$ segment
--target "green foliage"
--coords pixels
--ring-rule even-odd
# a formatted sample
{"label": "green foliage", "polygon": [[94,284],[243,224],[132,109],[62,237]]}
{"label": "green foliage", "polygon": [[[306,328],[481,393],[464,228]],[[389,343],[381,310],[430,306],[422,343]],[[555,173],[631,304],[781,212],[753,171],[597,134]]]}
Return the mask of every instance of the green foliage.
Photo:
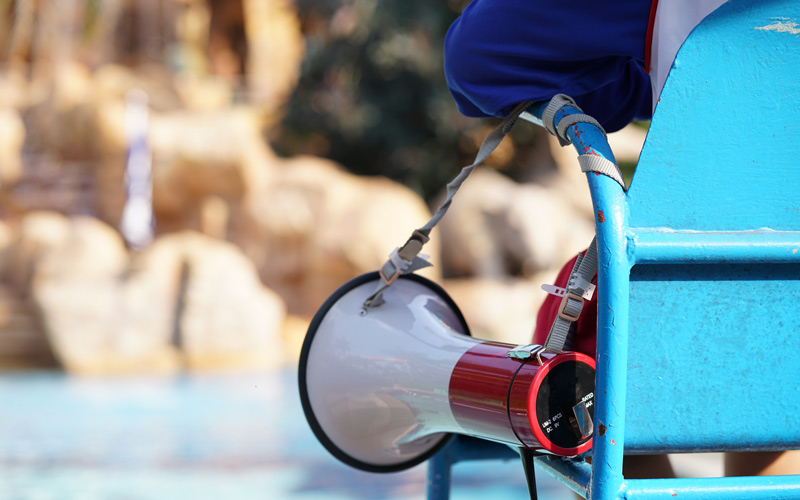
{"label": "green foliage", "polygon": [[362,175],[383,175],[402,182],[429,199],[464,165],[471,162],[470,154],[474,154],[474,141],[465,140],[462,134],[486,125],[485,121],[465,118],[459,114],[447,89],[443,71],[443,43],[446,30],[462,9],[461,3],[424,0],[351,0],[298,0],[296,4],[300,14],[307,45],[307,53],[300,82],[289,103],[282,123],[272,139],[278,152],[285,155],[308,153],[328,157],[341,163],[354,173]]}

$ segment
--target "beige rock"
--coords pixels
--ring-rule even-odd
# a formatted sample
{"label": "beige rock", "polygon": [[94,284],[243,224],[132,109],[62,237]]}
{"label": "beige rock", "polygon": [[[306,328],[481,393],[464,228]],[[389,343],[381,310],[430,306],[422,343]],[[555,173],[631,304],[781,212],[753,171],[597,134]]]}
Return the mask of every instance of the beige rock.
{"label": "beige rock", "polygon": [[175,88],[186,108],[190,110],[206,111],[222,109],[231,106],[233,97],[231,86],[226,82],[217,78],[203,78],[187,75],[177,75],[175,78]]}
{"label": "beige rock", "polygon": [[262,191],[271,178],[274,154],[261,137],[261,113],[253,108],[236,108],[223,111],[155,113],[151,114],[149,140],[153,156],[153,204],[160,232],[167,232],[188,228],[201,230],[203,206],[207,197],[214,197],[225,201],[234,209],[240,205],[246,194]]}
{"label": "beige rock", "polygon": [[93,74],[92,99],[98,101],[118,101],[123,102],[125,97],[130,90],[137,89],[147,94],[149,105],[154,112],[165,112],[174,111],[182,108],[184,104],[180,97],[180,93],[174,83],[174,74],[164,67],[160,66],[150,66],[140,67],[135,70],[121,65],[113,64],[106,64],[98,68]]}
{"label": "beige rock", "polygon": [[146,281],[141,289],[134,283],[120,283],[116,278],[62,280],[52,277],[38,280],[34,286],[34,298],[41,313],[47,333],[56,356],[67,371],[74,373],[175,372],[181,367],[179,352],[170,342],[172,327],[172,310],[157,301],[169,295],[166,291],[151,288],[153,284]]}
{"label": "beige rock", "polygon": [[128,139],[126,135],[125,124],[126,104],[123,97],[97,100],[94,118],[96,122],[98,137],[101,141],[98,149],[101,155],[101,160],[105,160],[102,155],[117,157],[113,159],[124,161],[124,156],[126,151]]}
{"label": "beige rock", "polygon": [[216,196],[208,196],[202,200],[200,208],[200,218],[201,232],[210,237],[222,240],[226,240],[231,216],[231,208],[229,203],[220,197]]}
{"label": "beige rock", "polygon": [[47,79],[47,92],[45,98],[31,107],[27,116],[31,131],[35,131],[36,141],[39,145],[39,153],[45,152],[58,159],[73,162],[86,162],[95,158],[98,145],[96,134],[97,130],[94,118],[95,101],[98,96],[92,74],[86,66],[74,61],[65,62],[56,68],[52,79]]}
{"label": "beige rock", "polygon": [[243,0],[245,27],[248,44],[247,77],[251,103],[258,106],[270,115],[274,115],[297,83],[300,72],[300,65],[305,53],[305,48],[299,18],[290,0]]}
{"label": "beige rock", "polygon": [[[15,286],[10,279],[10,272],[19,270],[15,267],[14,248],[17,239],[13,230],[6,223],[0,223],[0,274],[2,278],[0,285],[0,368],[54,367],[57,363],[51,350],[37,313],[28,297],[27,289]],[[26,242],[31,243],[30,237]]]}
{"label": "beige rock", "polygon": [[14,262],[12,261],[13,253],[13,248],[17,238],[16,229],[6,222],[0,221],[0,280],[7,284],[9,280],[9,275],[14,266]]}
{"label": "beige rock", "polygon": [[493,170],[485,168],[477,168],[462,186],[452,204],[447,214],[440,223],[443,268],[446,275],[460,277],[475,276],[485,278],[498,278],[507,274],[504,253],[502,249],[505,244],[496,233],[496,223],[501,222],[507,209],[508,201],[517,188],[514,182]]}
{"label": "beige rock", "polygon": [[[178,111],[183,105],[176,78],[163,68],[149,66],[133,70],[119,65],[107,64],[99,68],[94,74],[91,123],[96,133],[93,158],[99,165],[93,172],[96,187],[96,205],[100,219],[119,227],[124,207],[125,197],[125,172],[128,142],[126,127],[126,99],[134,91],[147,95],[151,128],[154,120],[158,127],[160,115],[172,116],[186,111]],[[181,189],[176,190],[177,205],[184,203]],[[170,133],[159,145],[175,139],[175,133]],[[187,134],[197,134],[196,128],[185,129]],[[152,133],[157,134],[165,133],[162,127]],[[179,145],[188,141],[180,137]],[[167,229],[176,229],[168,225]]]}
{"label": "beige rock", "polygon": [[[360,274],[377,270],[386,260],[391,251],[405,242],[413,230],[423,225],[431,216],[422,199],[405,187],[383,178],[361,178],[345,172],[333,162],[313,157],[298,157],[281,163],[273,184],[248,200],[247,207],[255,228],[256,239],[249,233],[234,235],[258,265],[264,282],[284,297],[293,313],[311,315],[330,294],[346,281]],[[434,239],[422,252],[432,255],[438,254],[438,240]],[[435,269],[425,271],[434,278],[439,271]]]}
{"label": "beige rock", "polygon": [[[53,224],[53,245],[45,249],[36,267],[36,278],[48,278],[52,276],[62,279],[83,278],[92,279],[96,277],[101,279],[120,276],[125,272],[128,266],[128,254],[122,239],[117,231],[95,218],[87,216],[78,216],[68,219],[64,217],[59,222],[59,216],[55,216],[51,220],[42,222]],[[63,220],[67,222],[66,228],[62,224]],[[44,232],[46,227],[38,230]]]}
{"label": "beige rock", "polygon": [[484,279],[499,279],[509,276],[529,276],[541,271],[558,267],[570,257],[587,246],[592,238],[594,228],[590,220],[578,213],[565,201],[548,189],[535,184],[518,184],[491,169],[478,168],[461,188],[448,213],[441,223],[443,265],[447,276],[462,277],[474,276]]}
{"label": "beige rock", "polygon": [[[226,110],[198,112],[190,111],[178,111],[170,113],[155,113],[151,115],[149,139],[155,160],[164,163],[178,160],[194,165],[226,166],[231,165],[243,168],[249,166],[249,162],[260,163],[273,159],[274,155],[261,137],[262,113],[254,108],[238,107]],[[256,186],[263,185],[265,178],[257,177],[258,172],[242,172],[243,180]]]}
{"label": "beige rock", "polygon": [[255,266],[241,251],[232,244],[216,240],[197,233],[184,232],[160,238],[148,252],[150,259],[162,260],[163,265],[181,270],[180,295],[178,306],[178,337],[174,340],[181,350],[187,367],[193,369],[220,369],[235,368],[264,369],[279,366],[284,358],[284,346],[280,337],[285,315],[285,307],[281,298],[260,283]]}
{"label": "beige rock", "polygon": [[19,294],[28,295],[34,272],[43,255],[58,247],[63,246],[69,235],[70,225],[68,218],[59,213],[46,211],[35,211],[27,214],[21,220],[12,244],[8,249],[8,260],[9,264],[7,269],[8,281],[15,287]]}
{"label": "beige rock", "polygon": [[0,284],[0,369],[41,368],[52,368],[58,365],[35,309],[30,302],[19,297],[14,290],[7,286]]}
{"label": "beige rock", "polygon": [[[232,218],[245,193],[267,183],[274,155],[261,136],[261,112],[251,108],[235,108],[230,110],[182,111],[159,112],[151,108],[149,123],[149,144],[152,156],[153,180],[153,199],[158,231],[163,233],[185,229],[207,230],[208,198],[218,199],[228,206]],[[124,175],[126,158],[125,101],[118,84],[107,83],[111,88],[104,91],[106,96],[95,104],[93,119],[98,131],[98,154],[101,166],[94,173],[96,188],[96,203],[101,219],[115,226],[119,226],[125,201],[125,184]],[[213,222],[215,234],[225,234],[227,221],[220,221],[218,216]],[[212,200],[211,205],[220,204]]]}
{"label": "beige rock", "polygon": [[535,184],[521,184],[509,199],[503,223],[497,226],[505,231],[498,234],[506,243],[505,252],[513,267],[519,269],[524,276],[529,276],[540,271],[560,267],[567,260],[588,246],[594,235],[594,226],[591,220],[577,213],[551,190]]}
{"label": "beige rock", "polygon": [[[180,367],[178,353],[170,341],[174,324],[175,289],[170,289],[167,273],[129,272],[128,256],[120,237],[111,227],[89,217],[80,217],[66,222],[66,235],[54,236],[36,262],[32,287],[32,297],[40,313],[44,327],[55,355],[67,371],[78,373],[150,372],[175,371]],[[64,231],[63,221],[51,217],[42,219],[60,231]]]}
{"label": "beige rock", "polygon": [[307,316],[299,316],[289,314],[286,319],[283,326],[282,332],[284,348],[284,352],[287,362],[296,367],[299,360],[304,340],[311,322],[312,318]]}
{"label": "beige rock", "polygon": [[445,280],[443,286],[462,312],[473,337],[515,344],[529,344],[532,340],[538,311],[547,294],[540,288],[542,284],[553,282],[557,272],[552,271],[538,274],[528,279],[483,280],[479,279]]}
{"label": "beige rock", "polygon": [[280,366],[284,358],[284,347],[280,336],[286,308],[278,296],[260,284],[255,266],[233,245],[198,234],[186,232],[160,238],[147,250],[130,260],[119,236],[110,226],[89,218],[68,219],[50,214],[37,214],[37,221],[27,220],[26,242],[35,257],[29,261],[34,270],[32,296],[56,357],[68,371],[78,373],[169,372],[181,369],[266,369]]}
{"label": "beige rock", "polygon": [[93,96],[94,90],[93,86],[92,75],[88,67],[76,61],[71,61],[62,63],[57,69],[57,73],[53,80],[52,107],[55,112],[64,112],[73,109],[90,101]]}
{"label": "beige rock", "polygon": [[36,83],[26,81],[25,71],[20,67],[13,68],[8,64],[4,69],[3,73],[0,77],[0,108],[5,108],[20,109],[25,107],[30,104],[31,94]]}
{"label": "beige rock", "polygon": [[208,1],[191,1],[182,3],[181,7],[176,14],[175,24],[177,41],[176,54],[180,59],[185,72],[191,74],[208,74],[208,57],[207,53],[210,28],[211,13]]}
{"label": "beige rock", "polygon": [[0,189],[4,189],[18,181],[21,175],[22,171],[21,155],[26,133],[24,124],[18,112],[12,109],[0,107]]}

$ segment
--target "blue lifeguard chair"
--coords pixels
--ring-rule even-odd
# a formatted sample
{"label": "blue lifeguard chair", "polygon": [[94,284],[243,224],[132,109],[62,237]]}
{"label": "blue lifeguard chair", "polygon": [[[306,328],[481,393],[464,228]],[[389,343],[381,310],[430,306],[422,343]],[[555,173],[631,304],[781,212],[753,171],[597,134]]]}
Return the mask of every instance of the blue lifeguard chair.
{"label": "blue lifeguard chair", "polygon": [[[636,454],[783,450],[800,449],[800,124],[800,3],[796,0],[731,0],[704,20],[690,35],[678,53],[661,95],[632,183],[627,191],[607,176],[587,174],[595,213],[598,250],[598,341],[592,460],[537,456],[536,463],[581,495],[593,499],[697,498],[702,499],[800,499],[800,476],[669,479],[627,479],[622,474],[623,456]],[[492,443],[482,444],[460,437],[429,462],[429,498],[448,498],[450,465],[462,459],[508,456],[508,449]],[[588,150],[614,162],[613,155],[602,133],[593,125],[581,123],[568,127],[566,134],[580,153]],[[540,119],[547,102],[528,109],[533,120]],[[554,123],[578,111],[567,106],[556,113]]]}

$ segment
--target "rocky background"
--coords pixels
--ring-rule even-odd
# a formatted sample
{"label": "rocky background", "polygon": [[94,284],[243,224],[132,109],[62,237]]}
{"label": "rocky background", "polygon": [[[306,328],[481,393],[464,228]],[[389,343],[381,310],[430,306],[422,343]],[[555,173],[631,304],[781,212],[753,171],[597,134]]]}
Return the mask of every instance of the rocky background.
{"label": "rocky background", "polygon": [[[294,362],[310,318],[327,296],[348,279],[376,269],[436,207],[446,182],[472,159],[482,138],[496,123],[460,117],[448,94],[441,69],[443,34],[466,2],[325,0],[61,0],[56,2],[0,0],[0,368],[59,368],[75,373],[173,372],[183,370],[274,369]],[[593,228],[588,191],[572,150],[562,148],[533,125],[523,123],[463,188],[426,250],[437,266],[421,273],[441,283],[459,304],[475,336],[513,342],[528,342],[544,293],[538,287],[552,280],[560,265],[590,242]],[[148,97],[147,141],[152,163],[152,205],[156,227],[152,243],[137,249],[127,245],[119,230],[126,202],[126,166],[131,140],[125,125],[132,89]],[[611,137],[619,159],[634,163],[645,132],[631,127]]]}

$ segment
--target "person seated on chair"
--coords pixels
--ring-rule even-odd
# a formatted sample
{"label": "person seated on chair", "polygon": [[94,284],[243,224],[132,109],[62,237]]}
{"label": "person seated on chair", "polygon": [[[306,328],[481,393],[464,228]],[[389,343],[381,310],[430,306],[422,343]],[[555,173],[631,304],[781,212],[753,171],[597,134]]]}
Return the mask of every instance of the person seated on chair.
{"label": "person seated on chair", "polygon": [[[469,117],[503,117],[520,103],[527,101],[547,101],[560,92],[572,97],[585,113],[597,119],[607,132],[617,131],[635,119],[649,119],[677,50],[691,30],[706,16],[722,4],[725,0],[675,0],[657,5],[657,0],[621,0],[611,3],[582,0],[563,2],[535,0],[473,0],[449,29],[445,41],[445,73],[449,89],[460,111]],[[728,453],[725,459],[725,474],[731,476],[800,474],[800,451],[784,452]],[[597,309],[596,300],[587,301],[577,325],[572,349],[594,356]],[[627,477],[673,477],[673,472],[666,455],[654,455],[625,461],[623,474]],[[542,346],[556,315],[561,298],[549,294],[539,311],[533,342]],[[560,271],[555,286],[565,286],[574,263],[575,258]]]}

